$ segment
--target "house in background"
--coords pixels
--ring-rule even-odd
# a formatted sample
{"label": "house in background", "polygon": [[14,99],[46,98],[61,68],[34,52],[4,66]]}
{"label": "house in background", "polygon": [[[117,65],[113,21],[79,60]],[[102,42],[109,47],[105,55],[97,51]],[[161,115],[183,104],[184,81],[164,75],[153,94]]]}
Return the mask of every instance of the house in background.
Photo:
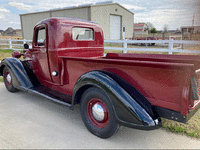
{"label": "house in background", "polygon": [[22,36],[22,30],[20,29],[16,29],[15,32],[15,36]]}
{"label": "house in background", "polygon": [[2,30],[0,30],[0,35],[1,37],[4,33],[4,31]]}
{"label": "house in background", "polygon": [[185,27],[181,27],[182,37],[183,40],[200,40],[200,26],[183,26]]}
{"label": "house in background", "polygon": [[22,36],[21,29],[16,29],[16,30],[10,27],[5,30],[6,31],[0,30],[0,36]]}
{"label": "house in background", "polygon": [[134,24],[134,35],[148,35],[148,28],[146,23],[138,23]]}
{"label": "house in background", "polygon": [[16,33],[14,29],[10,27],[8,28],[4,31],[4,36],[11,36],[15,34]]}

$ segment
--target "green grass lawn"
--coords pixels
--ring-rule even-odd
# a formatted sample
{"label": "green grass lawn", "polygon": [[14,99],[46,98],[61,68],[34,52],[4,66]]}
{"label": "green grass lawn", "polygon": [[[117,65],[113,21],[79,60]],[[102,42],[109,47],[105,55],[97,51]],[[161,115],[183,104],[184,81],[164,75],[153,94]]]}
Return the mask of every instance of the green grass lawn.
{"label": "green grass lawn", "polygon": [[6,50],[2,49],[4,50],[0,49],[0,61],[4,59],[4,58],[11,57],[12,57],[12,54],[13,50]]}
{"label": "green grass lawn", "polygon": [[162,125],[166,130],[177,133],[182,134],[193,137],[200,139],[200,110],[196,112],[196,113],[186,124],[166,119],[163,119],[162,117]]}
{"label": "green grass lawn", "polygon": [[[12,55],[13,50],[8,50],[0,49],[0,60],[1,62],[4,58],[8,57],[11,57]],[[0,78],[0,82],[3,82],[3,79],[1,75]]]}
{"label": "green grass lawn", "polygon": [[[186,135],[189,136],[194,137],[199,139],[200,137],[200,109],[188,122],[187,124],[180,123],[173,121],[165,119],[162,118],[162,123],[163,128],[172,132],[173,132]],[[0,61],[7,57],[11,57],[13,55],[11,55],[13,51],[11,50],[0,50]],[[115,52],[122,53],[122,51],[119,51],[105,50],[105,53],[111,52]],[[3,78],[1,76],[0,78],[0,82],[3,82]],[[153,51],[152,53],[154,53]]]}
{"label": "green grass lawn", "polygon": [[4,82],[2,76],[0,76],[0,82]]}

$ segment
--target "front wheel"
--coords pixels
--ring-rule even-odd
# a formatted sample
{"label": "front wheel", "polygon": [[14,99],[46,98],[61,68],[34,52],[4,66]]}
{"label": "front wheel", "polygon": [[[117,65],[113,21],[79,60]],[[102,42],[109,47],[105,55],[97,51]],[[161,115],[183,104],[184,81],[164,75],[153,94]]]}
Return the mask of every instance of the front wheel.
{"label": "front wheel", "polygon": [[81,99],[81,113],[82,119],[85,125],[90,132],[95,135],[101,138],[108,138],[112,136],[118,130],[119,126],[117,122],[115,120],[114,112],[111,104],[109,100],[105,94],[100,90],[97,88],[92,87],[85,91]]}
{"label": "front wheel", "polygon": [[16,92],[17,90],[13,85],[13,75],[8,67],[5,67],[3,71],[3,76],[4,82],[6,89],[10,92]]}

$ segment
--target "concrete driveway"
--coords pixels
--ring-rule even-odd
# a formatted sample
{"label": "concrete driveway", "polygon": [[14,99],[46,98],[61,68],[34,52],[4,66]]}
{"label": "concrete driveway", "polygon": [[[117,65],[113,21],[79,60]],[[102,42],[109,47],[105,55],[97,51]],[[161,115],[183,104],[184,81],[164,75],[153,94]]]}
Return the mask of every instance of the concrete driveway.
{"label": "concrete driveway", "polygon": [[161,129],[150,131],[144,131],[122,127],[120,128],[119,132],[109,139],[101,139],[93,135],[87,130],[82,121],[80,115],[79,106],[75,107],[74,112],[67,107],[50,101],[41,97],[20,91],[14,94],[7,91],[2,83],[0,83],[0,149],[4,149],[8,148],[13,149],[44,149],[53,148],[62,149],[60,148],[69,149],[79,149],[77,148],[86,149],[137,149],[174,148],[200,148],[200,140],[192,139],[192,138],[167,132],[163,129]]}

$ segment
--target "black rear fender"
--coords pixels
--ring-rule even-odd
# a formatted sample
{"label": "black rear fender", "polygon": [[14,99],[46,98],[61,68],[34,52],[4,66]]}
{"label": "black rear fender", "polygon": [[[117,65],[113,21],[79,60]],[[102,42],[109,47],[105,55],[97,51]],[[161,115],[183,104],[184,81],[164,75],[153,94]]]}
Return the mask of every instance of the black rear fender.
{"label": "black rear fender", "polygon": [[[129,93],[122,88],[115,80],[105,73],[101,71],[94,71],[87,73],[80,77],[75,86],[73,93],[72,102],[72,107],[75,103],[79,103],[81,99],[81,95],[83,94],[85,90],[93,86],[98,88],[102,90],[105,93],[112,104],[115,114],[117,122],[120,124],[135,128],[142,129],[143,129],[144,126],[146,130],[149,127],[154,127],[159,124],[157,123],[160,121],[159,116],[155,119],[153,118],[158,115],[157,114],[152,117],[133,97],[131,97]],[[154,120],[158,119],[159,119],[158,122]],[[153,109],[152,112],[154,112]]]}

